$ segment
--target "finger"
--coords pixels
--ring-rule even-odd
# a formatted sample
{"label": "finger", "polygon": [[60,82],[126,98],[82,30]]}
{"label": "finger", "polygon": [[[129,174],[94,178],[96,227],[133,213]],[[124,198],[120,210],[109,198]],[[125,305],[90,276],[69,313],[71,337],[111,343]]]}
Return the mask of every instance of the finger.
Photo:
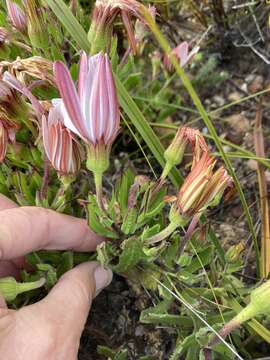
{"label": "finger", "polygon": [[[28,319],[36,316],[40,327],[45,324],[49,329],[52,325],[57,338],[55,342],[61,343],[61,354],[58,358],[64,359],[66,358],[71,359],[75,358],[78,350],[80,337],[87,319],[93,298],[105,287],[112,281],[112,274],[111,270],[106,270],[100,266],[97,262],[88,262],[78,266],[64,274],[48,295],[42,300],[36,304],[25,307],[20,310],[20,318]],[[71,348],[74,353],[74,357],[69,354]]]}
{"label": "finger", "polygon": [[0,211],[0,260],[7,260],[25,255],[30,252],[45,249],[55,250],[72,249],[78,251],[93,251],[104,239],[91,231],[88,226],[86,220],[76,218],[66,215],[57,213],[48,209],[36,207],[21,207]]}
{"label": "finger", "polygon": [[0,195],[0,211],[2,210],[15,208],[19,206],[16,203],[9,199],[5,196],[1,194]]}
{"label": "finger", "polygon": [[0,295],[0,318],[2,314],[1,313],[1,309],[7,309],[7,305],[4,298],[3,298],[1,294]]}

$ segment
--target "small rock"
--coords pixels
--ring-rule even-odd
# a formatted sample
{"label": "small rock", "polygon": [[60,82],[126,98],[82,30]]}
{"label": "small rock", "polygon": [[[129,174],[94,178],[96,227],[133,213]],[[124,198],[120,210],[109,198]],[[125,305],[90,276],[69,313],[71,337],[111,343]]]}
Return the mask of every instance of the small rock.
{"label": "small rock", "polygon": [[232,101],[237,101],[241,99],[242,97],[242,95],[238,92],[237,91],[230,93],[228,96],[228,100],[234,102]]}
{"label": "small rock", "polygon": [[248,91],[251,93],[255,93],[263,89],[264,85],[264,80],[262,76],[260,75],[259,75],[254,78],[254,79],[248,86]]}
{"label": "small rock", "polygon": [[247,118],[242,114],[235,114],[225,118],[225,120],[226,122],[230,124],[230,125],[236,133],[246,133],[250,128],[250,124]]}

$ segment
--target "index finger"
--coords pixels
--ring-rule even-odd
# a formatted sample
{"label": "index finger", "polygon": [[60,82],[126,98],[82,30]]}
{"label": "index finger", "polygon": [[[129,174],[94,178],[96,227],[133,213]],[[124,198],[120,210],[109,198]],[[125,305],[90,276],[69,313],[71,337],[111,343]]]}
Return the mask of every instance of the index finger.
{"label": "index finger", "polygon": [[0,260],[8,260],[16,258],[41,249],[56,250],[65,250],[70,249],[78,251],[93,251],[104,239],[91,231],[88,226],[86,220],[58,213],[48,209],[37,207],[19,207],[0,211]]}

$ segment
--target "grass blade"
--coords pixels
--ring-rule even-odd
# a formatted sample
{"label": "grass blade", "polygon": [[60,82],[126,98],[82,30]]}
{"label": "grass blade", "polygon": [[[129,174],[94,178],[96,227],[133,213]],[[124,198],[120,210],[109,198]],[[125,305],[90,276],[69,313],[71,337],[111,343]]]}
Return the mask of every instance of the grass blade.
{"label": "grass blade", "polygon": [[71,12],[68,6],[61,0],[44,0],[48,5],[66,29],[68,31],[79,47],[89,53],[90,45],[87,36],[86,32]]}
{"label": "grass blade", "polygon": [[[259,187],[260,198],[261,218],[262,227],[261,236],[261,276],[266,279],[270,271],[270,239],[269,216],[269,210],[268,197],[266,176],[264,167],[259,163],[257,165],[257,171]],[[261,104],[259,104],[257,110],[255,121],[254,132],[254,142],[256,155],[260,157],[265,157],[264,144],[264,140],[262,128],[262,113]]]}

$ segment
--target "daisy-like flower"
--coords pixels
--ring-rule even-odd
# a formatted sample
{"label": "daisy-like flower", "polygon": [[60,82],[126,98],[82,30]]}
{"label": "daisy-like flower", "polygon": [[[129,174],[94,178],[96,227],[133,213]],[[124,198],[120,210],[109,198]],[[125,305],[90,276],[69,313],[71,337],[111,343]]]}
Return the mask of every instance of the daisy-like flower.
{"label": "daisy-like flower", "polygon": [[80,61],[80,66],[77,90],[67,68],[62,62],[58,61],[54,63],[54,70],[55,80],[62,98],[61,105],[65,126],[78,135],[87,144],[87,167],[94,173],[96,182],[97,191],[100,198],[102,175],[109,165],[109,155],[112,144],[120,129],[120,113],[111,66],[108,55],[100,53],[94,56],[87,57],[86,53],[82,53]]}
{"label": "daisy-like flower", "polygon": [[53,100],[53,106],[50,108],[48,116],[42,115],[42,130],[44,147],[46,154],[52,165],[58,173],[59,176],[75,175],[79,171],[81,163],[81,151],[79,143],[69,129],[65,127],[62,113],[61,106],[58,102]]}
{"label": "daisy-like flower", "polygon": [[[189,49],[189,44],[185,41],[181,43],[178,46],[172,50],[171,55],[175,56],[181,67],[183,67],[188,63],[189,63],[193,56],[197,54],[199,50],[199,46],[195,46],[190,52]],[[165,55],[163,61],[164,67],[170,72],[174,71],[173,70],[173,64],[172,64],[168,55]]]}
{"label": "daisy-like flower", "polygon": [[129,44],[134,54],[138,53],[137,52],[137,42],[134,33],[132,22],[132,16],[139,20],[143,23],[145,23],[144,19],[141,13],[142,4],[135,0],[97,0],[94,7],[92,15],[92,21],[91,26],[89,30],[88,37],[92,45],[91,49],[91,53],[94,54],[99,51],[103,50],[103,51],[107,50],[107,46],[110,42],[112,30],[113,23],[118,14],[120,15],[123,23],[125,27],[127,33]]}

